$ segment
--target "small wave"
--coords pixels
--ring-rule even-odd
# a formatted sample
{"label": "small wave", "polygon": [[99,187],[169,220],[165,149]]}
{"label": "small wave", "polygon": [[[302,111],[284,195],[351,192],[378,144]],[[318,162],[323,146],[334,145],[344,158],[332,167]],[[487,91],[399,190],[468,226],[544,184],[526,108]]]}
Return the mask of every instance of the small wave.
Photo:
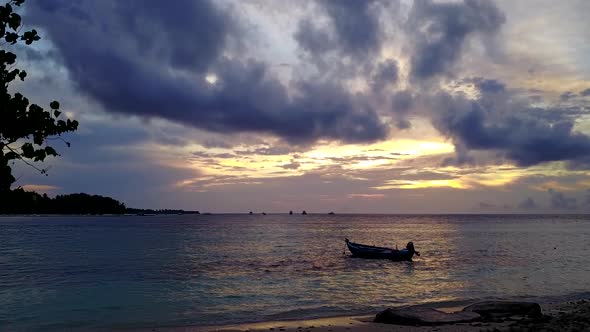
{"label": "small wave", "polygon": [[290,310],[278,313],[265,316],[265,319],[271,320],[294,319],[306,319],[330,317],[334,316],[343,315],[356,314],[361,315],[375,312],[369,308],[361,308],[349,309],[337,306],[319,306],[317,307]]}

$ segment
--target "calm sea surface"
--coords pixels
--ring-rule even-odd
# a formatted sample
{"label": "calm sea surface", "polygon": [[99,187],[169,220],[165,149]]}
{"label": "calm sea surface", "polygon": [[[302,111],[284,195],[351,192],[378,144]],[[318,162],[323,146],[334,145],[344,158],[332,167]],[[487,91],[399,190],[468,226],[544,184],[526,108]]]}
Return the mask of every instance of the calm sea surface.
{"label": "calm sea surface", "polygon": [[[185,215],[181,216],[113,217],[0,217],[0,331],[132,328],[220,324],[252,321],[312,317],[373,311],[394,305],[493,298],[539,298],[586,296],[590,288],[590,216],[505,216],[463,215],[427,216],[362,215],[253,215]],[[411,262],[395,262],[352,258],[344,254],[344,236],[359,243],[403,247],[411,239],[422,256]]]}

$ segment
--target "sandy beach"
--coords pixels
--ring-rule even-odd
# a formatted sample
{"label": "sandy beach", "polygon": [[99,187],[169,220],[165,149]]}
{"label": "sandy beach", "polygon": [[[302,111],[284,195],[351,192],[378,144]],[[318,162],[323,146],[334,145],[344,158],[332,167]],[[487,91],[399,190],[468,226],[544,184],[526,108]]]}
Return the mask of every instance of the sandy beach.
{"label": "sandy beach", "polygon": [[[550,303],[540,304],[545,318],[537,320],[521,317],[500,318],[494,321],[452,324],[429,326],[411,326],[373,323],[374,315],[354,316],[347,316],[302,320],[274,321],[220,326],[200,327],[191,327],[155,329],[149,331],[158,332],[260,332],[264,331],[283,332],[393,332],[399,331],[412,332],[438,331],[443,332],[457,331],[461,332],[484,331],[590,331],[590,301],[584,300],[557,303]],[[459,308],[437,308],[442,311],[451,312]]]}

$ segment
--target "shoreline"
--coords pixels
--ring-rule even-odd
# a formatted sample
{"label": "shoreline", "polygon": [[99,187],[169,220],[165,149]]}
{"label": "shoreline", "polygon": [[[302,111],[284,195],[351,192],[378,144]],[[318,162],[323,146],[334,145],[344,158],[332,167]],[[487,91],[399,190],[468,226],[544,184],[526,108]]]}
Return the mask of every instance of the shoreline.
{"label": "shoreline", "polygon": [[[523,330],[546,331],[573,331],[590,330],[590,301],[583,299],[565,301],[539,302],[545,319],[541,321],[536,321],[523,318],[508,317],[492,321],[415,326],[376,323],[372,322],[377,312],[370,314],[358,314],[306,319],[300,319],[270,320],[258,322],[202,326],[167,327],[140,329],[136,331],[167,332],[260,332],[264,331],[281,332],[359,332],[363,331],[372,332],[400,332],[413,331],[417,332],[434,331],[444,332],[457,331],[461,332],[484,331],[519,331]],[[459,311],[470,303],[454,306],[440,306],[435,303],[427,303],[419,306],[432,308],[449,313]]]}

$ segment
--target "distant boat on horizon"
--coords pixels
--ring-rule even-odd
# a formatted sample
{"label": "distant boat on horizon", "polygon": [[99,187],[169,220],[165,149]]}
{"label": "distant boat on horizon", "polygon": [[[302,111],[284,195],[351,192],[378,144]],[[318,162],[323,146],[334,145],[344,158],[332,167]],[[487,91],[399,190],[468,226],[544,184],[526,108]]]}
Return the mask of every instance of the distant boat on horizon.
{"label": "distant boat on horizon", "polygon": [[303,209],[302,215],[307,215],[307,212],[304,210]]}

